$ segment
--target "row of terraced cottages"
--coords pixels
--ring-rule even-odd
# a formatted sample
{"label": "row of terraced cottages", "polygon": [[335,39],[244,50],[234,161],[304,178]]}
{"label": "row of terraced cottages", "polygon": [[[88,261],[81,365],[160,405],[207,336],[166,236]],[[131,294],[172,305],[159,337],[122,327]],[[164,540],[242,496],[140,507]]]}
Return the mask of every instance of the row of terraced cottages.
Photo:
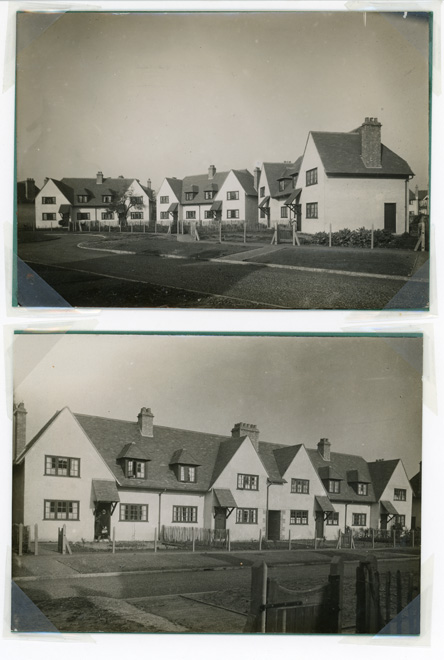
{"label": "row of terraced cottages", "polygon": [[256,167],[253,175],[247,170],[232,170],[218,173],[212,164],[206,174],[188,176],[182,179],[165,178],[157,195],[157,223],[171,224],[182,221],[203,224],[213,221],[228,223],[245,222],[251,227],[257,223],[268,227],[295,222],[299,231],[310,233],[348,228],[386,229],[393,233],[402,233],[409,230],[409,196],[408,181],[414,176],[407,162],[381,143],[381,125],[376,118],[366,118],[363,124],[351,132],[309,132],[303,155],[294,161],[264,162],[261,168]]}
{"label": "row of terraced cottages", "polygon": [[13,522],[32,526],[37,523],[41,540],[56,540],[59,526],[66,523],[68,538],[72,540],[107,538],[114,526],[117,540],[153,540],[163,526],[192,527],[221,530],[229,529],[231,540],[258,539],[260,533],[270,539],[338,537],[338,530],[370,528],[390,529],[394,524],[410,526],[412,510],[412,490],[401,459],[368,462],[359,456],[331,451],[331,442],[322,438],[314,450],[300,442],[289,444],[260,440],[258,428],[253,424],[235,423],[230,436],[225,436],[154,425],[150,408],[142,408],[134,422],[72,413],[67,407],[55,414],[32,440],[26,443],[26,411],[22,402],[14,408],[14,443]]}
{"label": "row of terraced cottages", "polygon": [[266,162],[252,174],[246,169],[217,172],[214,165],[210,166],[207,173],[179,178],[165,178],[155,197],[149,179],[145,187],[136,179],[105,177],[100,171],[95,178],[79,178],[47,179],[35,199],[36,228],[70,227],[101,228],[121,224],[147,224],[155,218],[159,224],[177,226],[177,222],[203,224],[212,222],[235,223],[246,222],[250,228],[259,224],[268,227],[295,222],[298,230],[306,233],[362,227],[387,230],[398,234],[409,230],[409,198],[408,181],[414,175],[407,162],[381,143],[381,125],[376,118],[367,118],[360,127],[350,132],[309,132],[303,155],[294,161]]}

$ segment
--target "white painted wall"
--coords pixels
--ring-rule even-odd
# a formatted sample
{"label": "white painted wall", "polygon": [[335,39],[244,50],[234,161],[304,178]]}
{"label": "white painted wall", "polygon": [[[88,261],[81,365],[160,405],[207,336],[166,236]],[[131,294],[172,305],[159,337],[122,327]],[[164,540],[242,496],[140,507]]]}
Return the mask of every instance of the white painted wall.
{"label": "white painted wall", "polygon": [[[380,500],[390,501],[393,505],[400,515],[405,515],[405,526],[410,529],[412,512],[412,502],[413,492],[408,478],[401,460],[399,461],[386,487],[381,495]],[[406,489],[406,501],[394,500],[394,488]],[[388,530],[395,524],[395,519],[392,519],[388,524]]]}
{"label": "white painted wall", "polygon": [[[43,228],[47,229],[56,228],[60,228],[59,223],[62,217],[59,213],[59,208],[61,204],[70,204],[70,202],[51,179],[46,183],[36,197],[35,202],[35,216],[36,228]],[[56,220],[52,221],[43,220],[43,213],[56,213]],[[53,204],[42,204],[42,197],[55,197],[57,203]]]}
{"label": "white painted wall", "polygon": [[[103,479],[116,480],[111,472],[81,428],[67,407],[59,415],[27,453],[25,457],[24,524],[33,527],[38,524],[39,536],[41,540],[57,540],[58,528],[66,524],[68,540],[94,540],[94,527],[92,479]],[[45,455],[64,456],[80,459],[80,477],[45,476]],[[56,500],[79,501],[79,520],[44,520],[44,500]]]}
{"label": "white painted wall", "polygon": [[[230,489],[239,508],[258,508],[257,524],[248,524],[236,523],[236,509],[227,520],[227,527],[230,531],[230,540],[250,540],[259,538],[259,530],[262,529],[262,535],[265,535],[266,523],[265,517],[266,511],[267,485],[266,487],[267,474],[263,465],[250,440],[246,438],[231,460],[214,483],[213,488],[226,488]],[[237,473],[259,475],[259,487],[257,491],[249,490],[242,490],[237,488]]]}
{"label": "white painted wall", "polygon": [[[176,203],[180,204],[180,200],[178,199],[166,178],[165,178],[162,183],[157,194],[156,215],[156,219],[157,223],[164,225],[170,225],[172,222],[172,218],[171,214],[167,219],[161,219],[161,212],[167,213],[171,204]],[[161,197],[168,197],[168,202],[161,203]]]}

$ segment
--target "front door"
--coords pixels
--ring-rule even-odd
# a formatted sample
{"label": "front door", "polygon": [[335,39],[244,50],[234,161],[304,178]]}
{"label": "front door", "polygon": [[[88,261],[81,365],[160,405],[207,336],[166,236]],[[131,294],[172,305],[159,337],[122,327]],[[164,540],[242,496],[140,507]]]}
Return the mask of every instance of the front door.
{"label": "front door", "polygon": [[111,511],[111,503],[107,502],[105,503],[99,501],[96,505],[95,514],[95,528],[94,539],[98,541],[99,540],[108,540],[110,537]]}
{"label": "front door", "polygon": [[396,203],[384,203],[384,229],[392,233],[396,233]]}
{"label": "front door", "polygon": [[301,217],[302,215],[301,204],[297,204],[296,207],[296,216],[297,220],[296,227],[297,231],[301,231]]}
{"label": "front door", "polygon": [[226,508],[220,507],[215,507],[215,516],[214,514],[215,525],[214,523],[215,530],[225,530],[226,528]]}
{"label": "front door", "polygon": [[281,516],[281,510],[269,510],[268,515],[268,540],[280,540]]}
{"label": "front door", "polygon": [[380,521],[380,526],[381,530],[387,530],[387,521],[388,517],[387,514],[381,514]]}
{"label": "front door", "polygon": [[324,516],[323,512],[317,512],[316,515],[316,538],[320,539],[324,537]]}

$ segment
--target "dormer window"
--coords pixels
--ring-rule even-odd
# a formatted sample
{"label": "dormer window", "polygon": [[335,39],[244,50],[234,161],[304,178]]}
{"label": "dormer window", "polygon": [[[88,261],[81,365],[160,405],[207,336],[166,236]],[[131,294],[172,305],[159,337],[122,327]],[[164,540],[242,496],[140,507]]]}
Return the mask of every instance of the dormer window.
{"label": "dormer window", "polygon": [[356,490],[358,495],[367,495],[368,493],[368,484],[366,483],[358,482],[356,485]]}
{"label": "dormer window", "polygon": [[285,190],[286,184],[286,180],[284,179],[279,181],[279,191],[281,192]]}
{"label": "dormer window", "polygon": [[79,203],[87,203],[88,201],[88,195],[86,194],[79,194],[81,195],[77,195],[78,204]]}
{"label": "dormer window", "polygon": [[112,199],[112,195],[102,195],[102,202],[105,203],[111,203]]}
{"label": "dormer window", "polygon": [[185,196],[186,201],[192,201],[194,197],[195,192],[187,192],[186,191]]}
{"label": "dormer window", "polygon": [[205,191],[204,196],[206,201],[207,200],[213,200],[214,196],[214,191]]}
{"label": "dormer window", "polygon": [[178,480],[182,482],[186,482],[195,483],[197,480],[197,471],[195,466],[183,465],[178,464]]}
{"label": "dormer window", "polygon": [[340,480],[330,479],[327,483],[327,491],[330,493],[340,493]]}
{"label": "dormer window", "polygon": [[145,479],[146,473],[146,462],[144,461],[130,459],[126,459],[125,472],[126,472],[125,476],[128,478],[132,478]]}

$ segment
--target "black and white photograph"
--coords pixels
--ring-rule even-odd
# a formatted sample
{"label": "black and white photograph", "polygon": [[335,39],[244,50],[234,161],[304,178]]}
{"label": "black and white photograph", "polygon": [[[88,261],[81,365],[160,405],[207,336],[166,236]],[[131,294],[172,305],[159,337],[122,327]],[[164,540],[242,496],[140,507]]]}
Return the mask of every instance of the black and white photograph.
{"label": "black and white photograph", "polygon": [[184,11],[180,12],[34,11],[30,9],[16,14],[16,250],[12,295],[14,307],[347,310],[429,310],[430,170],[433,11]]}
{"label": "black and white photograph", "polygon": [[14,337],[13,524],[11,626],[17,632],[64,632],[285,634],[411,636],[420,635],[420,606],[423,339],[421,335],[184,335],[18,332]]}

